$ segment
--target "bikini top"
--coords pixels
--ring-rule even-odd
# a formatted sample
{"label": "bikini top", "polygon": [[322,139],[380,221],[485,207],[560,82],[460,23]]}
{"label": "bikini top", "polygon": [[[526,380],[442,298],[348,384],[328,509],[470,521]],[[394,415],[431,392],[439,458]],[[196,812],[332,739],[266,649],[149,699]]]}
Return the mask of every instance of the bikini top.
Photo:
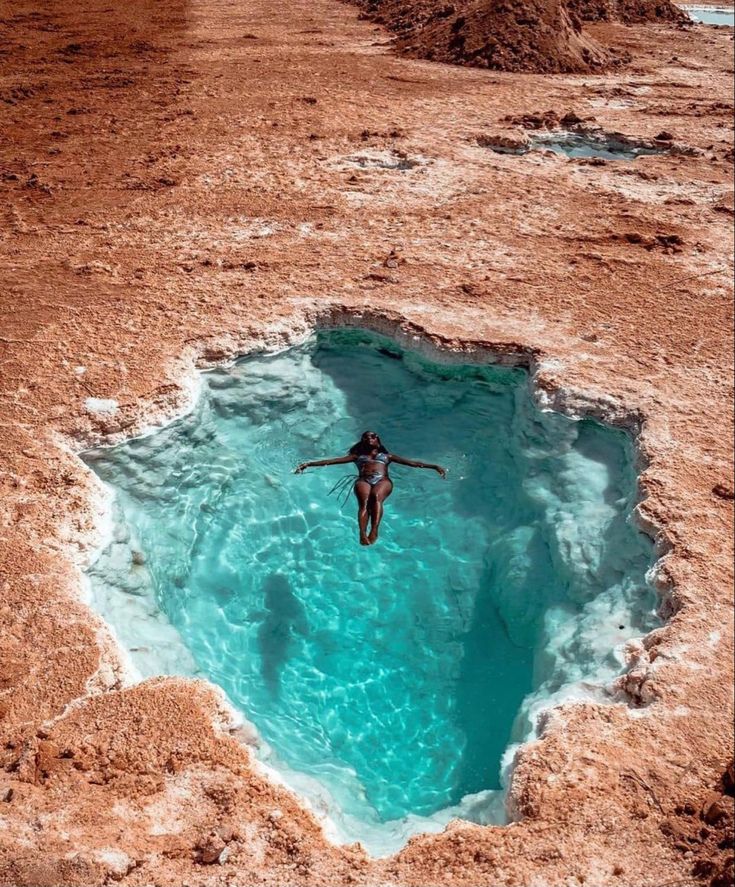
{"label": "bikini top", "polygon": [[388,453],[382,452],[373,457],[364,454],[357,456],[356,461],[358,465],[364,465],[371,462],[378,462],[386,465],[390,462],[390,457]]}

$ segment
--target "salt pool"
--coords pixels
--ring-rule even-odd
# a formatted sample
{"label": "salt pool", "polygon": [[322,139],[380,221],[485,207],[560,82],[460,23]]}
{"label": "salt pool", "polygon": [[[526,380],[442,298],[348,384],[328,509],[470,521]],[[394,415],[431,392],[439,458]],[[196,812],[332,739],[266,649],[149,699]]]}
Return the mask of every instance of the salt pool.
{"label": "salt pool", "polygon": [[[503,823],[503,773],[515,744],[533,735],[537,712],[560,699],[605,698],[604,685],[624,669],[623,644],[655,626],[654,596],[646,580],[653,545],[631,522],[636,489],[631,438],[619,430],[537,409],[531,401],[526,371],[505,368],[438,365],[367,332],[321,332],[305,345],[203,374],[203,393],[194,412],[151,435],[85,454],[86,460],[115,493],[113,537],[88,572],[94,601],[143,676],[164,673],[200,674],[219,685],[265,740],[260,756],[328,816],[339,840],[360,840],[376,855],[397,849],[413,832],[438,829],[453,816]],[[394,492],[389,501],[377,546],[358,546],[353,500],[342,507],[330,490],[350,466],[317,469],[295,476],[293,466],[305,460],[343,454],[365,428],[377,429],[392,452],[446,464],[450,475],[393,466]]]}
{"label": "salt pool", "polygon": [[610,135],[562,130],[532,133],[527,143],[519,146],[487,145],[497,153],[523,155],[533,150],[546,150],[572,158],[599,158],[609,160],[624,160],[631,161],[641,156],[660,154],[668,150],[668,146],[656,147],[635,144]]}
{"label": "salt pool", "polygon": [[664,152],[667,148],[640,146],[609,136],[600,136],[583,133],[559,131],[534,135],[532,142],[534,147],[544,149],[573,158],[599,158],[611,160],[633,160],[641,156],[659,154]]}
{"label": "salt pool", "polygon": [[732,27],[735,26],[735,11],[732,7],[726,8],[686,6],[682,7],[693,21],[706,24]]}

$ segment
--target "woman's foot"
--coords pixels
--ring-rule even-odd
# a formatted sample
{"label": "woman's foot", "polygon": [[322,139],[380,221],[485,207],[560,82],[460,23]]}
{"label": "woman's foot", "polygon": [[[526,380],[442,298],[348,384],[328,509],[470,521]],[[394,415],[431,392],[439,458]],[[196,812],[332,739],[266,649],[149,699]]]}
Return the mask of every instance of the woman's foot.
{"label": "woman's foot", "polygon": [[368,540],[368,544],[373,544],[377,541],[378,537],[378,533],[377,528],[373,528],[370,532],[367,538]]}
{"label": "woman's foot", "polygon": [[360,544],[366,546],[371,544],[371,541],[369,537],[363,533],[361,533],[360,536]]}

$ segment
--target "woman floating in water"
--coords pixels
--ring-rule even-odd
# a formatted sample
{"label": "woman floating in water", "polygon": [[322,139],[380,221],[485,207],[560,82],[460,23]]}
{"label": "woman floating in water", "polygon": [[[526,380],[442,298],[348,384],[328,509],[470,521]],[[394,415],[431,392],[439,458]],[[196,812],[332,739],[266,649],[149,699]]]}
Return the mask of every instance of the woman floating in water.
{"label": "woman floating in water", "polygon": [[[354,462],[358,466],[359,475],[354,484],[355,493],[358,500],[358,522],[361,545],[371,545],[377,540],[379,527],[383,514],[383,502],[392,492],[393,484],[388,475],[388,465],[394,463],[411,467],[435,470],[443,479],[446,475],[446,469],[438,465],[410,460],[389,453],[375,432],[365,431],[346,456],[302,463],[295,469],[295,473],[301,473],[307,468],[349,463]],[[368,533],[369,520],[371,525]]]}

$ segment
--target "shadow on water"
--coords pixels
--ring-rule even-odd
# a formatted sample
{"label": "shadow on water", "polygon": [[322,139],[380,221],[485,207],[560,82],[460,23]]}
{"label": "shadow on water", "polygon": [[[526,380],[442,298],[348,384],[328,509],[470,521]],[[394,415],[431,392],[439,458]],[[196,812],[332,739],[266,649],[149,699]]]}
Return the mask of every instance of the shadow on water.
{"label": "shadow on water", "polygon": [[[453,794],[458,799],[467,794],[501,787],[498,764],[508,743],[515,717],[526,695],[533,690],[534,650],[539,614],[525,614],[528,625],[519,644],[512,639],[497,601],[498,583],[512,584],[517,594],[531,601],[542,584],[547,603],[563,596],[563,588],[554,585],[548,551],[538,532],[532,532],[527,543],[527,559],[540,566],[538,571],[509,576],[507,566],[512,554],[502,542],[508,530],[530,505],[522,489],[515,487],[511,498],[505,473],[514,470],[509,445],[495,438],[495,446],[501,448],[506,471],[484,473],[483,462],[488,445],[485,429],[496,427],[501,414],[507,426],[512,428],[515,408],[512,395],[499,395],[468,367],[460,380],[454,367],[426,379],[422,395],[431,405],[433,420],[430,428],[420,428],[409,417],[418,404],[408,399],[416,394],[416,376],[393,348],[377,346],[373,357],[375,376],[346,372],[344,363],[331,357],[328,346],[315,352],[314,361],[346,397],[348,415],[356,420],[355,433],[369,427],[378,431],[389,448],[409,458],[442,461],[448,453],[477,450],[466,457],[465,480],[452,482],[452,511],[456,520],[492,520],[489,530],[497,541],[486,554],[486,564],[476,589],[467,631],[456,638],[462,649],[457,679],[453,689],[453,719],[465,738]],[[393,468],[402,498],[412,495],[408,488],[420,484],[427,473]],[[475,430],[470,438],[459,432],[459,416],[471,417]],[[493,511],[493,519],[488,512],[488,500],[505,505]],[[456,388],[458,381],[463,389],[448,396],[446,385]],[[485,398],[493,398],[493,406],[486,417]],[[431,500],[429,491],[424,504],[430,519]],[[398,502],[387,505],[387,522],[393,509]],[[427,491],[436,478],[426,477]],[[495,562],[506,565],[499,575]]]}
{"label": "shadow on water", "polygon": [[294,594],[286,576],[280,573],[273,573],[268,576],[263,584],[263,604],[265,611],[258,632],[258,647],[262,662],[262,675],[265,685],[273,697],[278,696],[280,688],[280,672],[289,656],[289,651],[295,634],[305,635],[308,630],[306,615],[303,605]]}
{"label": "shadow on water", "polygon": [[[481,579],[469,629],[462,639],[463,653],[459,678],[455,690],[455,714],[466,740],[457,777],[456,796],[461,797],[484,790],[501,788],[496,762],[500,761],[507,746],[515,717],[525,697],[533,688],[533,650],[514,644],[507,631],[500,633],[496,628],[497,624],[505,625],[493,598],[493,570],[490,566]],[[488,724],[505,725],[506,729],[488,730]]]}
{"label": "shadow on water", "polygon": [[[498,764],[507,748],[515,718],[526,696],[535,689],[536,649],[545,611],[568,600],[568,578],[551,557],[548,541],[537,525],[539,507],[530,500],[523,485],[508,483],[510,476],[529,467],[515,462],[514,450],[537,443],[513,439],[515,425],[524,428],[524,417],[517,418],[512,378],[488,384],[470,369],[459,379],[456,368],[431,373],[422,386],[422,397],[431,406],[433,422],[425,428],[407,419],[420,402],[411,401],[417,382],[411,366],[379,340],[366,343],[376,349],[367,373],[352,374],[340,359],[331,357],[328,345],[314,354],[314,361],[346,397],[346,415],[356,420],[355,433],[370,426],[382,434],[387,446],[407,457],[438,461],[467,452],[462,477],[451,480],[451,508],[456,521],[482,521],[489,536],[484,568],[475,588],[467,632],[457,636],[462,652],[453,693],[453,718],[466,740],[456,776],[455,797],[501,786]],[[586,420],[576,424],[573,449],[580,459],[600,466],[593,474],[603,486],[593,494],[613,509],[619,508],[621,496],[628,495],[613,478],[628,476],[634,490],[630,442],[621,431],[601,434],[598,424]],[[604,533],[610,544],[603,549],[601,562],[590,568],[599,575],[622,578],[630,552],[623,544],[631,504],[614,516]],[[394,472],[401,503],[411,495],[408,487],[426,484],[427,498],[417,507],[431,510],[431,479],[405,469]],[[641,575],[650,559],[643,539],[641,543]],[[547,460],[536,458],[535,470],[548,471]],[[387,523],[397,505],[398,501],[388,504]],[[493,462],[493,471],[485,471],[485,459]],[[450,394],[459,381],[464,392]],[[597,585],[592,578],[586,591],[595,591]],[[539,443],[546,434],[539,428]]]}

